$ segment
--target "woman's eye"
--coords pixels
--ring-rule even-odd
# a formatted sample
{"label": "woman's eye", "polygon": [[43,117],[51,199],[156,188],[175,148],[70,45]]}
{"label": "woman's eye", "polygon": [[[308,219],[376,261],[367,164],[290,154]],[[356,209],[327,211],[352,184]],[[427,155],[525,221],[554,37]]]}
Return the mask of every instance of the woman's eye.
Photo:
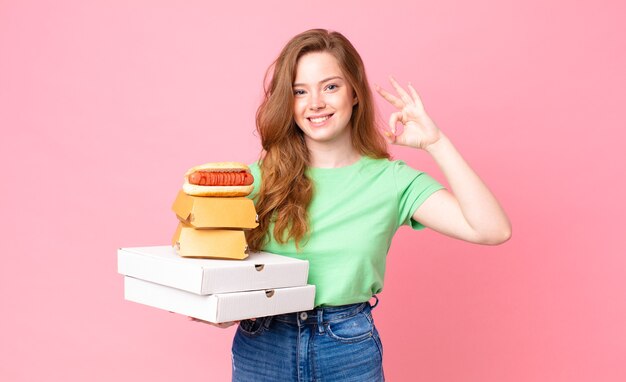
{"label": "woman's eye", "polygon": [[337,89],[338,86],[334,84],[331,84],[327,86],[327,90],[333,90]]}
{"label": "woman's eye", "polygon": [[305,94],[304,90],[297,89],[295,90],[294,91],[294,95],[296,95],[296,96]]}

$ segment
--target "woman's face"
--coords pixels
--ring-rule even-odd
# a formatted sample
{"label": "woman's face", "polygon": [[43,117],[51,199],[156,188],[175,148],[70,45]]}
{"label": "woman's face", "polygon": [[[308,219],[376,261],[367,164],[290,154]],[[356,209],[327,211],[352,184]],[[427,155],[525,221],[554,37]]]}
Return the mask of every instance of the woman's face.
{"label": "woman's face", "polygon": [[296,77],[293,85],[294,99],[294,118],[296,123],[305,135],[305,140],[308,146],[316,143],[331,144],[344,143],[351,144],[350,135],[350,122],[353,106],[357,104],[357,99],[340,68],[334,56],[325,52],[315,52],[306,54],[299,59],[296,68]]}

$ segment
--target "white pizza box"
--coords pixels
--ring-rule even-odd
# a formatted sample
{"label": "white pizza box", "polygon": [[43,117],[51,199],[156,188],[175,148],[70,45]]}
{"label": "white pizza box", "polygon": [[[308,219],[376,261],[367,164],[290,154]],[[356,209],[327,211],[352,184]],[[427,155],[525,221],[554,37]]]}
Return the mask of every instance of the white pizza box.
{"label": "white pizza box", "polygon": [[219,323],[286,313],[310,310],[314,308],[315,286],[309,285],[286,288],[280,288],[243,292],[221,293],[209,295],[201,295],[131,277],[124,276],[124,292],[126,300],[177,313],[215,323]]}
{"label": "white pizza box", "polygon": [[150,247],[131,247],[118,249],[118,270],[120,274],[191,292],[200,295],[302,286],[307,285],[309,263],[305,260],[301,260],[266,252],[251,253],[247,258],[242,260],[185,258],[178,255],[172,246],[152,246]]}

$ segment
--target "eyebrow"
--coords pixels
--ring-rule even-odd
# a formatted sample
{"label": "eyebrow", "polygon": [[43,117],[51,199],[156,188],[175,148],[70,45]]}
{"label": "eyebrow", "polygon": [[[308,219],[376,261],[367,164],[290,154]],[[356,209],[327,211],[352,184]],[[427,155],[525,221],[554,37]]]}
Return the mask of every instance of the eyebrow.
{"label": "eyebrow", "polygon": [[[343,80],[344,79],[340,76],[332,76],[334,77],[329,77],[318,82],[320,83],[317,84],[321,84],[335,79],[339,79]],[[291,86],[295,87],[300,86],[305,86],[305,84],[299,83],[295,83]]]}

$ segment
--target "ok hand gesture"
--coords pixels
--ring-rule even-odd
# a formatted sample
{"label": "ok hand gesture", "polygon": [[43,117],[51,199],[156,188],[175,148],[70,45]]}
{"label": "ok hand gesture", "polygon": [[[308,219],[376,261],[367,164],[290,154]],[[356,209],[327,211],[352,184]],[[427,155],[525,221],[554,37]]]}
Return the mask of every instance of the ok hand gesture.
{"label": "ok hand gesture", "polygon": [[[394,95],[383,89],[379,86],[376,86],[376,91],[386,100],[398,109],[399,111],[392,113],[389,120],[390,131],[385,131],[385,135],[389,143],[407,146],[425,150],[432,144],[438,141],[443,135],[436,125],[426,113],[420,98],[415,89],[409,83],[408,87],[410,94],[402,88],[394,78],[390,77],[390,81],[398,95]],[[397,131],[396,126],[399,121],[404,127],[402,134],[397,135]]]}

